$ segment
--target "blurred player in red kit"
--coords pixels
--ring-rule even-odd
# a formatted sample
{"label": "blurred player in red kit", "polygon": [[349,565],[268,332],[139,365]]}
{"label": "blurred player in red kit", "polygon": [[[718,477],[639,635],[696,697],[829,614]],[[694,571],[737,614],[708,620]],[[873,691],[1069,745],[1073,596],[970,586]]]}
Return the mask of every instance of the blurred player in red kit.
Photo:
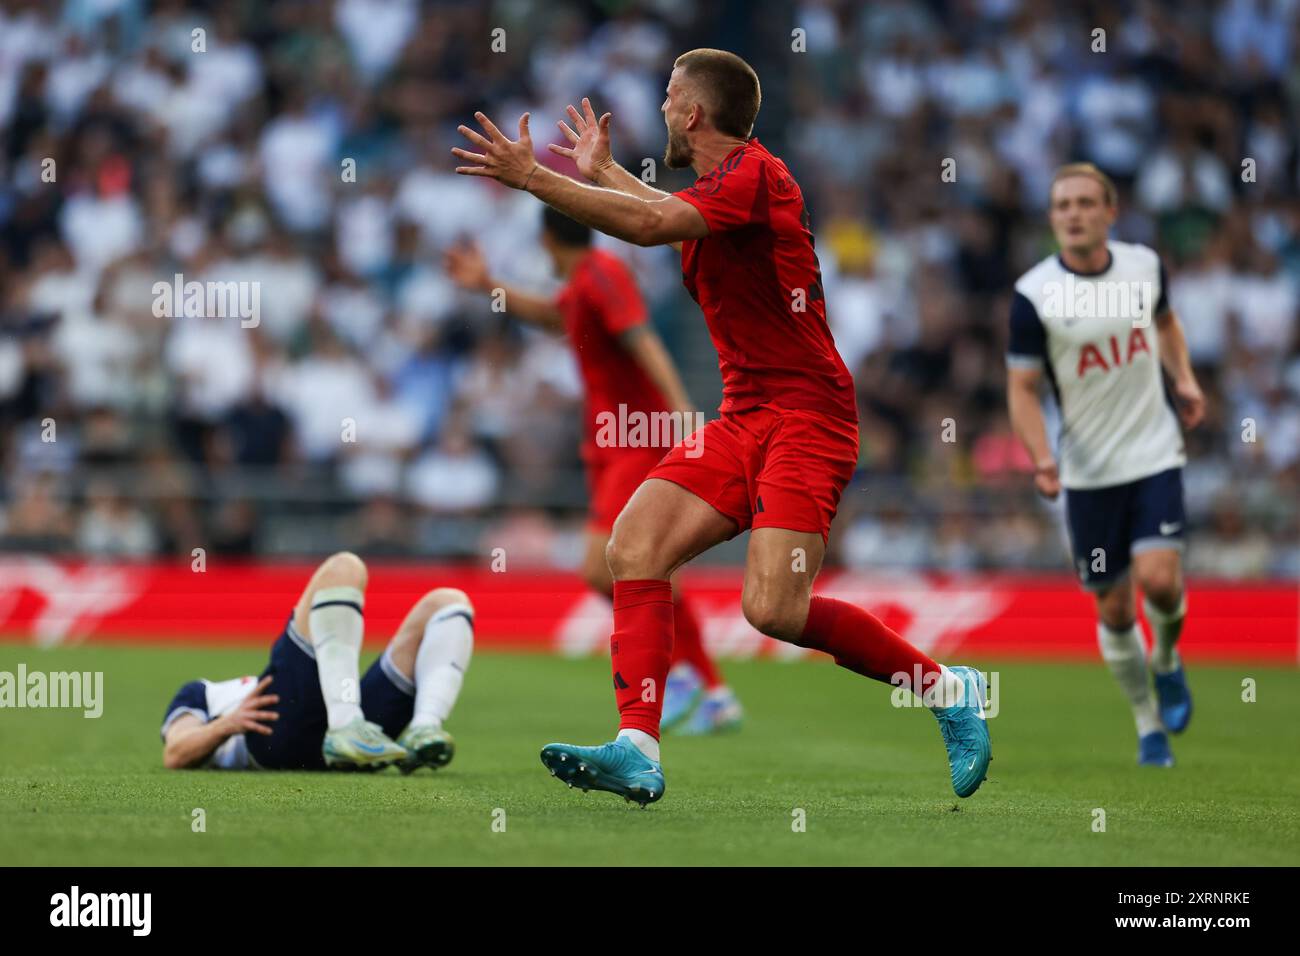
{"label": "blurred player in red kit", "polygon": [[859,459],[855,388],[830,335],[810,224],[801,191],[785,165],[751,135],[761,100],[759,78],[743,59],[725,51],[702,49],[685,53],[675,61],[662,107],[668,135],[665,163],[671,168],[691,168],[698,177],[693,185],[672,195],[653,188],[614,163],[609,148],[609,113],[597,119],[588,102],[568,112],[573,127],[561,125],[569,145],[550,148],[574,159],[591,186],[546,169],[536,161],[526,113],[520,118],[518,140],[510,140],[482,113],[475,114],[483,133],[460,126],[471,148],[454,148],[460,174],[490,177],[531,194],[567,215],[614,237],[642,245],[681,244],[683,281],[703,312],[719,356],[724,392],[720,415],[693,438],[701,455],[679,444],[648,476],[616,520],[607,553],[613,578],[614,628],[610,644],[621,727],[615,741],[596,747],[548,744],[541,761],[570,786],[611,791],[644,805],[662,797],[665,786],[659,751],[660,699],[657,694],[669,669],[673,618],[669,578],[682,563],[750,528],[742,601],[746,619],[767,636],[830,653],[841,666],[871,678],[911,687],[938,718],[956,794],[969,797],[985,778],[992,751],[984,711],[985,679],[971,667],[944,668],[863,609],[843,601],[811,594],[832,518]]}
{"label": "blurred player in red kit", "polygon": [[[631,270],[616,255],[592,247],[592,229],[544,206],[542,242],[557,275],[566,283],[557,297],[541,295],[497,281],[477,247],[467,243],[448,250],[445,263],[448,274],[462,288],[481,292],[503,291],[506,313],[530,324],[566,335],[577,359],[585,393],[582,457],[588,477],[590,508],[583,576],[592,589],[612,598],[614,585],[605,555],[614,520],[643,480],[678,439],[692,432],[696,416],[670,356],[649,321],[648,312]],[[684,733],[703,734],[738,728],[742,716],[740,705],[702,645],[698,613],[679,589],[673,596],[672,664],[664,695],[664,728],[677,727]],[[607,426],[630,420],[652,421],[657,414],[659,422],[677,426],[671,429],[618,429]]]}

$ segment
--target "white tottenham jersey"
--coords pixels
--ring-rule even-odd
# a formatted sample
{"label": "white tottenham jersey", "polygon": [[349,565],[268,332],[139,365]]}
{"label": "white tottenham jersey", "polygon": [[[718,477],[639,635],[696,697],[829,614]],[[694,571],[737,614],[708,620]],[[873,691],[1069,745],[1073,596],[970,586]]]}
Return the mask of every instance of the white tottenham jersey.
{"label": "white tottenham jersey", "polygon": [[1056,255],[1044,259],[1017,280],[1011,311],[1008,366],[1045,369],[1060,407],[1062,421],[1058,444],[1061,482],[1065,488],[1085,489],[1111,486],[1134,481],[1186,463],[1179,423],[1165,395],[1154,319],[1168,310],[1164,269],[1157,254],[1146,246],[1112,241],[1108,243],[1110,262],[1100,273],[1087,275],[1071,272]]}
{"label": "white tottenham jersey", "polygon": [[[182,714],[192,714],[206,723],[229,712],[239,705],[256,688],[257,678],[250,676],[221,681],[199,680],[184,686],[173,701],[162,727],[163,738],[175,719]],[[244,733],[228,737],[213,753],[203,765],[222,769],[246,769],[257,766],[251,761]]]}

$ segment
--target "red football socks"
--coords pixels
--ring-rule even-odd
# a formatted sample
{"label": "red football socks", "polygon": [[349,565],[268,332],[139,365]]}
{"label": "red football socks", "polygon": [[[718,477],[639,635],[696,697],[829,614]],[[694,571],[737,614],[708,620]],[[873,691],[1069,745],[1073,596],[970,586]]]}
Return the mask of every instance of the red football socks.
{"label": "red football socks", "polygon": [[674,608],[671,587],[667,580],[614,581],[613,594],[614,629],[611,638],[611,657],[616,697],[620,715],[620,730],[633,729],[642,731],[658,739],[662,706],[662,697],[674,641]]}
{"label": "red football socks", "polygon": [[674,605],[674,641],[672,651],[671,664],[685,663],[691,666],[700,677],[706,690],[712,690],[724,684],[716,666],[703,647],[699,619],[692,601],[681,595],[676,595]]}
{"label": "red football socks", "polygon": [[796,643],[831,654],[841,667],[889,684],[894,674],[907,674],[906,686],[911,688],[915,680],[916,668],[920,669],[922,687],[913,689],[917,693],[938,679],[941,673],[939,665],[870,613],[848,602],[820,596],[812,596],[803,635]]}

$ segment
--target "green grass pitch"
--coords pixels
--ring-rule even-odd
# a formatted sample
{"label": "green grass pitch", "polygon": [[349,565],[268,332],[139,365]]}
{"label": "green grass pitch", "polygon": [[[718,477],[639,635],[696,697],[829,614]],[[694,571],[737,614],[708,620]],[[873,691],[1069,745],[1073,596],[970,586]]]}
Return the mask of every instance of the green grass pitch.
{"label": "green grass pitch", "polygon": [[[1129,710],[1101,665],[973,664],[999,673],[1000,713],[990,724],[995,751],[990,778],[972,799],[958,801],[949,788],[942,744],[933,719],[922,710],[890,707],[890,690],[824,663],[743,662],[725,667],[749,712],[742,732],[712,739],[665,738],[667,796],[644,812],[608,794],[566,790],[543,770],[537,752],[549,740],[598,743],[611,735],[615,712],[606,661],[482,652],[476,656],[450,727],[459,752],[447,770],[404,777],[393,768],[380,774],[169,772],[161,768],[158,726],[169,698],[182,681],[202,676],[219,679],[261,670],[265,654],[255,649],[88,646],[50,650],[0,643],[0,670],[103,670],[105,711],[97,721],[67,711],[0,709],[0,862],[43,865],[412,864],[757,864],[1279,865],[1300,863],[1300,765],[1300,671],[1249,665],[1191,669],[1197,711],[1188,734],[1174,740],[1177,769],[1138,769]],[[1255,679],[1257,702],[1242,702],[1242,680]],[[193,809],[205,810],[207,832],[192,832]],[[1105,832],[1094,832],[1095,809],[1105,810]]]}

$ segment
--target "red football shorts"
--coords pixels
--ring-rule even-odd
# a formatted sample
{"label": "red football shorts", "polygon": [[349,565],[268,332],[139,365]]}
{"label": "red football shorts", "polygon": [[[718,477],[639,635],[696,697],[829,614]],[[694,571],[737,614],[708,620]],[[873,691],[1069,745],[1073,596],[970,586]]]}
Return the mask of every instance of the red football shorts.
{"label": "red football shorts", "polygon": [[662,447],[618,448],[603,449],[589,458],[586,467],[590,495],[588,529],[607,534],[611,531],[615,520],[632,495],[665,454]]}
{"label": "red football shorts", "polygon": [[858,424],[816,411],[765,405],[743,411],[724,414],[672,449],[646,477],[664,479],[685,488],[737,523],[738,533],[750,528],[770,527],[819,534],[826,539],[841,496],[856,469],[858,458]]}

